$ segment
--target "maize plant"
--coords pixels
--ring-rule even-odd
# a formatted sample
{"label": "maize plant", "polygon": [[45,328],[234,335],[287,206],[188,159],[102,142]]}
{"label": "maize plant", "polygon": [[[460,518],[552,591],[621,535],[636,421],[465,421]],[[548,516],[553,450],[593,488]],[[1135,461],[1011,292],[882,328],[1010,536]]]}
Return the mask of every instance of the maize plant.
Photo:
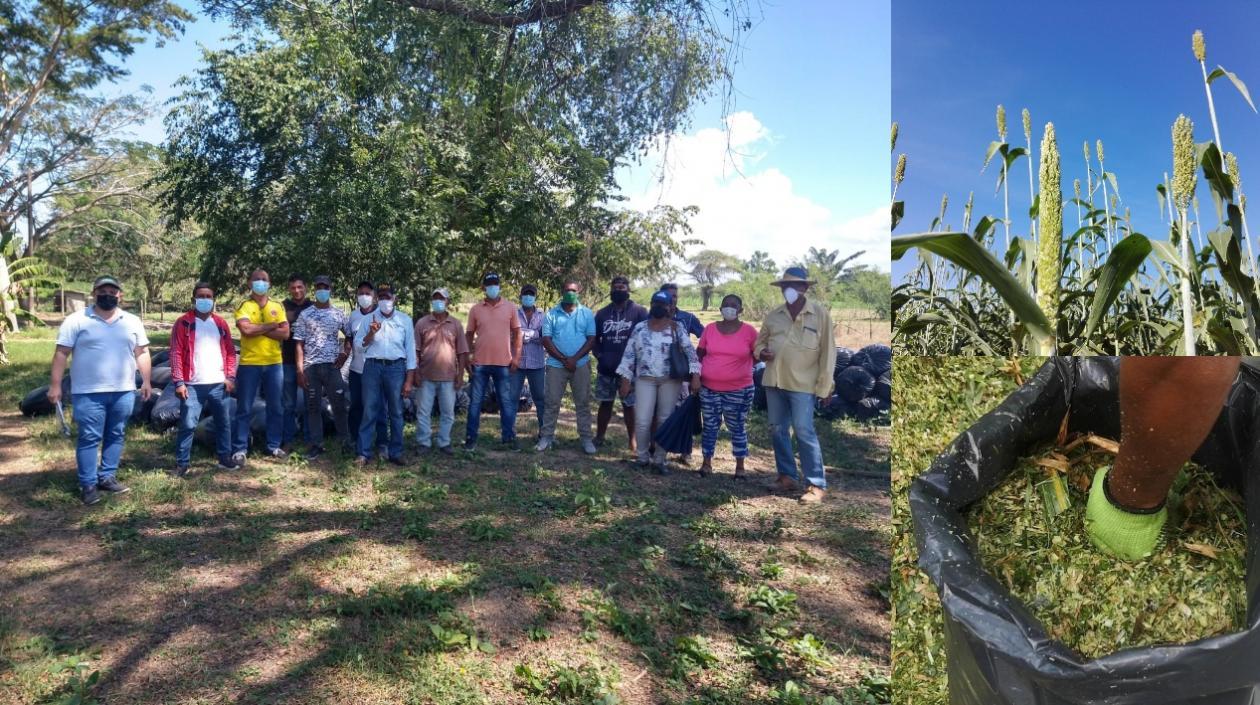
{"label": "maize plant", "polygon": [[[1165,173],[1148,174],[1159,197],[1159,219],[1166,224],[1166,233],[1148,235],[1135,230],[1116,174],[1107,170],[1102,139],[1084,142],[1084,173],[1078,175],[1062,163],[1052,123],[1046,123],[1038,155],[1032,153],[1030,113],[1022,111],[1025,146],[1013,147],[1006,142],[1006,109],[997,109],[998,139],[990,143],[979,165],[982,173],[997,159],[996,215],[984,215],[986,204],[969,200],[962,230],[951,230],[944,222],[944,209],[924,232],[892,238],[892,258],[900,259],[913,249],[920,261],[893,290],[894,346],[898,355],[1128,354],[1147,355],[1209,354],[1260,355],[1260,283],[1247,225],[1237,158],[1222,151],[1212,88],[1218,79],[1227,78],[1254,112],[1256,108],[1242,79],[1222,67],[1207,69],[1205,39],[1197,31],[1191,41],[1193,58],[1200,67],[1212,129],[1209,141],[1195,143],[1192,123],[1183,115],[1172,126],[1171,163]],[[1007,184],[1011,168],[1022,157],[1028,160],[1031,205],[1026,222],[1011,212]],[[905,179],[906,154],[901,154],[894,174],[894,225],[905,213],[905,202],[896,200],[896,189]],[[1196,189],[1205,185],[1214,203],[1200,214]],[[1063,225],[1064,207],[1077,213],[1075,229]],[[1061,183],[1072,182],[1071,196],[1065,199]],[[1033,179],[1034,157],[1039,167]],[[999,225],[1005,233],[997,242]]]}

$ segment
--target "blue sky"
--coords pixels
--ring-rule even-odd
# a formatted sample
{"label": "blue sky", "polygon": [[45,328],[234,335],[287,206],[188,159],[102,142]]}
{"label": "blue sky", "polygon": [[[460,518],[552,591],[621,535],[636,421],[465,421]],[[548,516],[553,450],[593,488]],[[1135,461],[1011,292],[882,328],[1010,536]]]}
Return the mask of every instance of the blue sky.
{"label": "blue sky", "polygon": [[[906,215],[896,235],[925,231],[938,213],[942,194],[950,195],[947,222],[958,229],[969,190],[975,192],[974,224],[982,214],[1002,215],[1001,194],[995,197],[996,171],[979,174],[986,148],[996,138],[995,107],[1001,102],[1008,114],[1008,140],[1017,146],[1025,143],[1019,113],[1025,107],[1031,111],[1034,150],[1038,149],[1044,123],[1054,122],[1064,167],[1064,198],[1072,198],[1072,179],[1086,180],[1082,142],[1103,139],[1107,170],[1116,174],[1123,204],[1131,209],[1134,229],[1154,239],[1167,239],[1155,187],[1171,169],[1171,125],[1182,112],[1194,121],[1196,142],[1212,138],[1200,67],[1191,52],[1191,34],[1200,28],[1206,36],[1208,72],[1219,63],[1249,84],[1254,100],[1260,100],[1260,55],[1255,52],[1254,28],[1260,24],[1260,5],[1240,3],[1210,4],[1158,0],[1142,3],[1065,2],[1053,6],[980,0],[944,4],[930,0],[897,0],[894,10],[895,44],[892,87],[892,119],[901,122],[897,151],[908,154],[907,177],[897,195],[906,201]],[[1227,80],[1212,83],[1223,147],[1238,155],[1244,190],[1260,184],[1260,142],[1260,119]],[[1026,163],[1021,159],[1013,168],[1011,187],[1012,236],[1027,234],[1029,198]],[[1204,233],[1217,222],[1208,190],[1199,178],[1200,210]],[[893,266],[894,283],[916,262],[912,253]],[[1075,229],[1075,206],[1069,205],[1064,214],[1065,229]]]}
{"label": "blue sky", "polygon": [[[723,102],[718,94],[696,109],[687,132],[672,137],[669,163],[658,153],[618,174],[632,205],[642,208],[661,203],[700,206],[695,235],[709,245],[747,256],[756,248],[767,250],[781,264],[815,246],[849,253],[865,248],[864,262],[888,270],[886,219],[887,185],[891,173],[884,157],[889,120],[891,0],[872,2],[765,0],[744,43],[741,63],[736,67],[731,122],[723,122]],[[178,94],[173,84],[200,64],[200,43],[217,49],[232,28],[200,16],[183,37],[160,48],[142,46],[127,63],[133,74],[115,90],[134,90],[144,83],[152,87],[154,98],[164,101]],[[164,135],[160,115],[138,130],[137,137],[156,142]],[[724,149],[728,133],[736,147],[734,157]]]}

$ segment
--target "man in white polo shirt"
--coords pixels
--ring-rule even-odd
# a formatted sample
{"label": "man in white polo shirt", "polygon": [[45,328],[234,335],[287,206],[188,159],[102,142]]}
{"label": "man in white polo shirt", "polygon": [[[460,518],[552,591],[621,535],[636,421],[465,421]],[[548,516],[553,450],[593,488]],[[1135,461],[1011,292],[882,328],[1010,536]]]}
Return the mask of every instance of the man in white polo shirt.
{"label": "man in white polo shirt", "polygon": [[78,434],[76,461],[82,500],[87,505],[98,503],[100,489],[115,494],[131,491],[115,478],[123,450],[125,426],[132,412],[135,395],[135,373],[138,368],[142,376],[141,397],[146,401],[151,395],[149,342],[139,318],[121,309],[122,285],[112,276],[101,276],[93,284],[94,303],[85,310],[68,315],[59,328],[52,364],[48,399],[54,403],[61,401],[62,380],[68,357],[70,362],[72,403]]}

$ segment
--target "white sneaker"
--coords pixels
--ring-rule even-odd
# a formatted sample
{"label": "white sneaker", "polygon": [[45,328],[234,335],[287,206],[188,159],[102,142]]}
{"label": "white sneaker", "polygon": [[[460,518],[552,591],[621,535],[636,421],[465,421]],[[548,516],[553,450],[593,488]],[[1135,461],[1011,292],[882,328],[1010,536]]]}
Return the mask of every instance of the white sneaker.
{"label": "white sneaker", "polygon": [[582,447],[585,454],[589,455],[593,455],[597,453],[597,449],[592,440],[588,439],[582,441]]}
{"label": "white sneaker", "polygon": [[277,448],[269,452],[270,456],[277,459],[284,459],[288,457],[288,453],[286,453],[282,448]]}
{"label": "white sneaker", "polygon": [[541,438],[535,446],[534,450],[537,452],[544,452],[550,449],[553,442],[551,438]]}
{"label": "white sneaker", "polygon": [[246,462],[246,454],[241,452],[237,452],[231,456],[232,461],[236,464],[236,469],[244,469]]}

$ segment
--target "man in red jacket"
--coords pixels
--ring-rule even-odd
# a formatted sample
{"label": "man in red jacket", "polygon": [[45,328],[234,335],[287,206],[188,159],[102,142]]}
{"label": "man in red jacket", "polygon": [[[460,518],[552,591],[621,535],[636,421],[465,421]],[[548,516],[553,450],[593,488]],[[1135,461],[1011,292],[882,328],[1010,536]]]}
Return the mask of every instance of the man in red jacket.
{"label": "man in red jacket", "polygon": [[225,320],[214,313],[215,290],[207,282],[198,282],[194,287],[193,298],[194,308],[176,320],[172,330],[170,356],[171,386],[181,401],[181,415],[176,437],[176,467],[171,474],[178,477],[187,475],[194,432],[204,407],[213,414],[217,439],[216,446],[219,469],[235,470],[240,466],[231,457],[231,416],[227,413],[226,398],[234,392],[237,357],[230,331]]}

